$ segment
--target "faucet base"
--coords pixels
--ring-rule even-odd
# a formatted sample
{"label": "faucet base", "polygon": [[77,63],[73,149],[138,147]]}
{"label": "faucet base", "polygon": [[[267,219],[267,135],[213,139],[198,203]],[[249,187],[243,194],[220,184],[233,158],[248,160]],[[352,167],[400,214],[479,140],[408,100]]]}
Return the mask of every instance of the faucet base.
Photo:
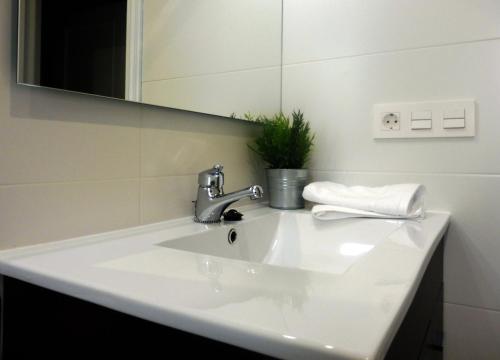
{"label": "faucet base", "polygon": [[211,220],[203,221],[199,219],[196,217],[193,218],[194,222],[202,224],[216,224],[221,222],[220,218],[219,220]]}

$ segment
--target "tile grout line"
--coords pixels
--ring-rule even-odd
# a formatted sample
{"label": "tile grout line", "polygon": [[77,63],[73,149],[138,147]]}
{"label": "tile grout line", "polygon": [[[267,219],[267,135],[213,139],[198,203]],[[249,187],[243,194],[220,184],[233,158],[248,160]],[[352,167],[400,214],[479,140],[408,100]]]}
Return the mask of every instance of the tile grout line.
{"label": "tile grout line", "polygon": [[60,185],[76,185],[81,184],[102,183],[117,182],[134,181],[138,181],[141,179],[138,177],[125,177],[123,178],[96,179],[80,180],[76,180],[54,181],[48,181],[21,183],[12,183],[0,184],[0,188],[20,187],[37,186]]}
{"label": "tile grout line", "polygon": [[197,173],[191,173],[187,174],[176,174],[166,175],[148,176],[143,176],[142,179],[150,180],[155,179],[161,179],[172,178],[183,177],[196,176],[199,174]]}
{"label": "tile grout line", "polygon": [[176,76],[168,78],[157,79],[151,80],[144,80],[143,83],[151,83],[165,81],[185,79],[189,79],[196,78],[213,76],[239,73],[259,71],[260,70],[271,70],[281,68],[283,67],[280,65],[271,65],[269,66],[263,66],[226,71],[215,72],[209,73],[203,73],[191,75],[180,76]]}
{"label": "tile grout line", "polygon": [[38,186],[61,185],[73,185],[84,184],[117,182],[134,181],[141,181],[144,179],[162,179],[176,177],[182,177],[193,176],[198,175],[194,173],[190,174],[183,174],[175,175],[177,174],[151,176],[119,178],[101,179],[79,180],[55,181],[40,182],[28,183],[0,184],[0,188],[23,187]]}
{"label": "tile grout line", "polygon": [[[196,176],[198,173],[186,173],[184,174],[174,174],[152,175],[136,177],[111,178],[105,179],[68,180],[62,181],[48,181],[19,183],[10,183],[0,184],[0,188],[32,186],[63,185],[98,183],[118,182],[138,180],[137,181],[156,179],[162,179],[176,177],[183,177]],[[331,170],[327,169],[323,170],[309,168],[309,172],[324,173],[350,174],[369,175],[389,175],[393,176],[410,175],[422,176],[449,177],[488,177],[495,178],[500,177],[500,174],[490,173],[440,173],[418,172],[399,172],[381,171],[337,170]]]}
{"label": "tile grout line", "polygon": [[380,55],[385,55],[430,49],[456,46],[480,43],[500,40],[500,37],[493,37],[482,39],[472,40],[431,45],[416,47],[403,48],[397,49],[364,53],[331,57],[315,59],[311,60],[294,62],[293,63],[283,64],[283,68],[304,65],[327,62],[346,59],[364,57]]}
{"label": "tile grout line", "polygon": [[490,311],[495,312],[500,314],[500,310],[498,309],[491,308],[485,307],[475,306],[464,304],[446,301],[444,301],[444,304],[447,304],[456,306],[465,307],[477,310]]}
{"label": "tile grout line", "polygon": [[458,172],[454,173],[452,172],[448,173],[418,172],[409,172],[387,171],[378,171],[350,170],[341,170],[319,169],[314,169],[310,168],[310,172],[325,173],[352,174],[369,175],[412,175],[435,176],[462,177],[500,177],[500,173],[462,173]]}

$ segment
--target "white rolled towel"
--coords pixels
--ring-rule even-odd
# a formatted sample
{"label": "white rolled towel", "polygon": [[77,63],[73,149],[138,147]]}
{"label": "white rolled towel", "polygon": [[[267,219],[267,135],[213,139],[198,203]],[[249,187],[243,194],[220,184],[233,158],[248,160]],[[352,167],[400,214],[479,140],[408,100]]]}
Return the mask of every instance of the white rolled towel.
{"label": "white rolled towel", "polygon": [[308,185],[304,188],[303,195],[304,199],[313,202],[320,204],[313,207],[312,212],[316,218],[324,220],[352,217],[402,218],[416,218],[424,216],[423,200],[424,186],[417,184],[403,184],[389,185],[380,187],[348,186],[341,184],[330,182],[315,182]]}

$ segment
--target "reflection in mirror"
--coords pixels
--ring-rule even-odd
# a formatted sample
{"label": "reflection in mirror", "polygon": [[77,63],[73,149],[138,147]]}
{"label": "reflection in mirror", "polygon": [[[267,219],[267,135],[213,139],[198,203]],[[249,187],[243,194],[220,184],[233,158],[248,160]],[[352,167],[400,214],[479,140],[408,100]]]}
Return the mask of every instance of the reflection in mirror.
{"label": "reflection in mirror", "polygon": [[18,83],[61,89],[198,112],[241,118],[260,115],[271,115],[281,110],[281,64],[282,0],[96,0],[74,1],[41,0],[19,0],[19,30]]}
{"label": "reflection in mirror", "polygon": [[21,1],[20,12],[21,27],[19,47],[21,51],[19,71],[19,81],[26,83],[125,99],[125,53],[127,0],[104,1],[96,0],[74,1],[34,0]]}

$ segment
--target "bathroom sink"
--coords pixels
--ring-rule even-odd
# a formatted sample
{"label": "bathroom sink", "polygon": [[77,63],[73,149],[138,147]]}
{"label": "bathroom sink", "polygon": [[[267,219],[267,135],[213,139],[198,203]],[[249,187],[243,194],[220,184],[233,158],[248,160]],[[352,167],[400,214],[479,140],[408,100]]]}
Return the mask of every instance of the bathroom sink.
{"label": "bathroom sink", "polygon": [[411,221],[376,219],[347,219],[335,221],[316,221],[308,211],[280,211],[260,205],[240,209],[245,215],[241,222],[205,225],[193,222],[192,217],[51,243],[0,252],[0,274],[169,327],[279,358],[302,359],[383,359],[410,305],[429,262],[446,230],[449,219],[449,214],[429,212],[422,221]]}
{"label": "bathroom sink", "polygon": [[401,226],[402,222],[398,221],[374,219],[346,219],[334,222],[328,222],[315,220],[308,211],[296,211],[290,212],[282,211],[270,213],[239,222],[224,223],[220,225],[207,225],[207,230],[203,232],[168,240],[157,244],[167,248],[219,257],[271,265],[337,274],[342,274],[359,259],[368,253],[387,238],[391,233]]}

